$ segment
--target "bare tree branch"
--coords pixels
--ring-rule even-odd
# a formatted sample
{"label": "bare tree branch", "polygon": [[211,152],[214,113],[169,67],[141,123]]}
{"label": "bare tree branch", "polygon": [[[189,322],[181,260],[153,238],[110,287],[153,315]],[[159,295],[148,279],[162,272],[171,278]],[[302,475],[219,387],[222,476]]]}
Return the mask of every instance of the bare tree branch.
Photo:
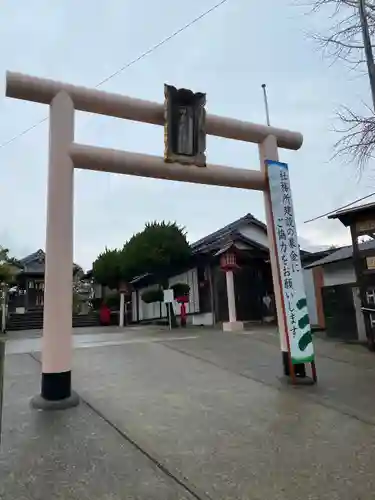
{"label": "bare tree branch", "polygon": [[[325,55],[335,62],[339,60],[349,64],[352,69],[360,73],[368,71],[365,57],[361,22],[359,12],[359,0],[307,0],[311,13],[324,12],[332,23],[325,32],[310,34],[310,36]],[[334,146],[334,156],[344,156],[357,163],[359,176],[363,173],[369,159],[373,159],[375,155],[375,116],[374,111],[368,107],[363,115],[354,112],[345,106],[337,114],[342,126],[335,129],[341,136]],[[370,38],[375,41],[375,0],[364,0]]]}
{"label": "bare tree branch", "polygon": [[[356,67],[364,62],[362,53],[363,49],[362,30],[359,15],[358,0],[309,0],[308,4],[312,12],[324,11],[328,14],[327,18],[332,20],[332,24],[325,32],[315,33],[310,35],[327,56],[331,57],[335,60],[339,59],[348,63],[352,66]],[[370,36],[375,38],[375,0],[366,0],[366,9]]]}
{"label": "bare tree branch", "polygon": [[375,116],[369,109],[370,114],[364,117],[354,112],[347,107],[343,107],[338,113],[338,117],[342,124],[342,128],[335,130],[340,133],[341,137],[334,145],[335,152],[334,156],[347,156],[351,159],[355,160],[359,168],[359,174],[361,175],[369,159],[374,159],[375,141]]}

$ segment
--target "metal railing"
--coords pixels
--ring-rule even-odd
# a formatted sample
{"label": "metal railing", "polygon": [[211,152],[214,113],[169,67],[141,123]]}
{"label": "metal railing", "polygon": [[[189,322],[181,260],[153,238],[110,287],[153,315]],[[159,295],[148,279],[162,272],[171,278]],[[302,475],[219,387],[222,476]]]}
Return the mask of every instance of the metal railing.
{"label": "metal railing", "polygon": [[364,312],[371,313],[375,313],[375,308],[365,307],[361,307],[361,310]]}

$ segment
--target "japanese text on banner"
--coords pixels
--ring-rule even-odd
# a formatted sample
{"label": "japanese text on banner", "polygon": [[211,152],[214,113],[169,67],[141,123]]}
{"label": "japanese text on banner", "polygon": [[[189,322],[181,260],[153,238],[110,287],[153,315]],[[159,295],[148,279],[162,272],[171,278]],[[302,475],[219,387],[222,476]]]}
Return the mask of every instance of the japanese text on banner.
{"label": "japanese text on banner", "polygon": [[307,362],[313,360],[313,349],[303,277],[292,199],[289,177],[288,166],[282,163],[267,161],[273,218],[281,285],[287,323],[287,331],[293,363]]}

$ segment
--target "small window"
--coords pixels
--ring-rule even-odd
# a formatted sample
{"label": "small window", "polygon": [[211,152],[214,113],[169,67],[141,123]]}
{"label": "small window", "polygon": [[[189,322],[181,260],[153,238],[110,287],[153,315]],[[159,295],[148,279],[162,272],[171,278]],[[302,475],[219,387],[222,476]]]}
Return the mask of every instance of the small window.
{"label": "small window", "polygon": [[43,296],[41,296],[37,295],[36,298],[36,305],[39,306],[43,306],[44,304]]}
{"label": "small window", "polygon": [[366,295],[367,303],[370,304],[375,305],[375,289],[371,288],[369,288],[366,293]]}
{"label": "small window", "polygon": [[33,289],[34,287],[34,281],[29,281],[28,283],[28,287],[29,289]]}

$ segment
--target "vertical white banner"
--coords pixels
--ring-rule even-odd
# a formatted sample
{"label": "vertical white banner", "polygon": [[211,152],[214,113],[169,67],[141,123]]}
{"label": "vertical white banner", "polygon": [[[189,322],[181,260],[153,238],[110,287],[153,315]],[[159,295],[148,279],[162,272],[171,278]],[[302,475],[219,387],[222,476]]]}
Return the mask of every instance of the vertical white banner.
{"label": "vertical white banner", "polygon": [[273,227],[277,249],[277,257],[281,283],[283,306],[285,313],[291,357],[293,364],[313,361],[314,353],[311,330],[308,313],[306,295],[304,287],[303,275],[291,193],[288,165],[284,163],[266,160],[271,200],[273,219]]}

